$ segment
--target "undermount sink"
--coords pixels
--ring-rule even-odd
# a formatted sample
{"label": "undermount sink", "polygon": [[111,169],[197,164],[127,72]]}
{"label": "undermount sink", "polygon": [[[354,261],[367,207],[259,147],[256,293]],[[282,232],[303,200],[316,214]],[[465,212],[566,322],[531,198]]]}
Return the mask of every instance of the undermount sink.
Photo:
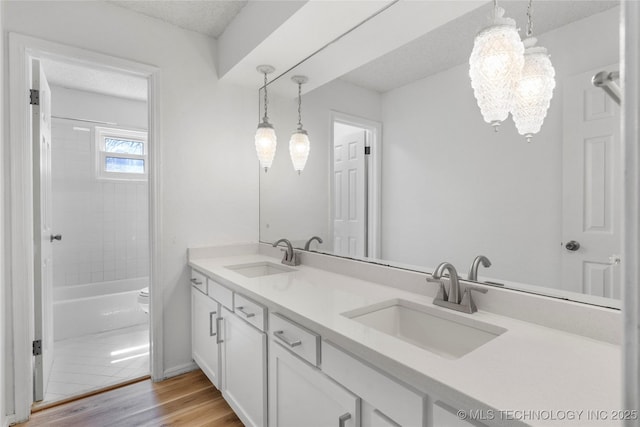
{"label": "undermount sink", "polygon": [[296,270],[277,264],[269,262],[258,262],[254,263],[240,264],[234,265],[223,267],[232,270],[248,278],[253,278],[296,271]]}
{"label": "undermount sink", "polygon": [[470,318],[447,312],[442,309],[426,306],[402,299],[395,299],[343,313],[347,317],[362,324],[449,359],[456,359],[474,350],[492,340],[506,331],[506,329]]}

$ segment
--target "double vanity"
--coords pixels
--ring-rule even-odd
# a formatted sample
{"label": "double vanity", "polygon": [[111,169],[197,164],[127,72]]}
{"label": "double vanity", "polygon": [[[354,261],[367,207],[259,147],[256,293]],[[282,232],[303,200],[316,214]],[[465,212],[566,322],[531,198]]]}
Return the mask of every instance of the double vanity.
{"label": "double vanity", "polygon": [[[247,245],[223,248],[191,249],[188,254],[191,273],[193,358],[247,426],[316,426],[320,427],[395,426],[415,427],[550,425],[620,425],[621,393],[620,347],[614,344],[485,311],[479,299],[477,312],[470,314],[433,304],[439,286],[424,281],[424,292],[409,292],[397,283],[389,286],[358,278],[369,265],[323,255],[304,253],[301,266],[284,266],[267,245]],[[383,273],[389,283],[404,281],[401,273],[387,267]],[[489,289],[486,297],[506,290]]]}

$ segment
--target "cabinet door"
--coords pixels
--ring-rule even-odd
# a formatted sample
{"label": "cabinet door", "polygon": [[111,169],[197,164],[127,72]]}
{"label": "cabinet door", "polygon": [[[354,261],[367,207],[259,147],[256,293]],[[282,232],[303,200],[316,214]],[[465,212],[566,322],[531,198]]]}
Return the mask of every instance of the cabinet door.
{"label": "cabinet door", "polygon": [[360,400],[355,396],[326,376],[322,372],[295,356],[275,342],[270,342],[269,391],[269,427],[357,427],[360,423],[359,416]]}
{"label": "cabinet door", "polygon": [[258,330],[223,307],[223,328],[224,333],[222,337],[223,367],[223,395],[238,416],[247,427],[261,427],[267,425],[267,393],[266,334]]}
{"label": "cabinet door", "polygon": [[219,304],[195,288],[191,288],[192,300],[192,355],[193,359],[216,387],[220,388],[220,364],[219,347],[217,344],[217,333],[216,320],[220,315]]}
{"label": "cabinet door", "polygon": [[[371,413],[371,424],[370,422],[371,427],[400,427],[399,425],[377,409],[374,409]],[[437,424],[433,425],[440,427],[445,427]]]}
{"label": "cabinet door", "polygon": [[[436,401],[433,406],[432,410],[433,418],[433,426],[452,427],[486,427],[485,425],[475,420],[468,420],[461,418],[456,409],[440,401]],[[470,413],[463,411],[462,413],[466,415]],[[489,419],[489,414],[487,411],[487,419]]]}

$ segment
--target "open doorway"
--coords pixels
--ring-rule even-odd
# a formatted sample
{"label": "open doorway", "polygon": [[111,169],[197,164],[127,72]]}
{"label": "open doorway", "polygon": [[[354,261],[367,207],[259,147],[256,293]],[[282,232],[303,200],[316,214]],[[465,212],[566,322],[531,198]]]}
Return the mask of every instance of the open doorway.
{"label": "open doorway", "polygon": [[[116,368],[124,375],[124,361],[146,358],[144,372],[155,380],[163,377],[162,348],[162,322],[155,320],[162,318],[162,292],[154,286],[160,276],[158,260],[161,256],[157,243],[160,233],[158,214],[161,203],[160,178],[157,167],[160,163],[158,68],[143,64],[18,34],[9,33],[10,122],[11,202],[11,311],[8,316],[11,344],[7,362],[9,369],[8,382],[13,391],[12,406],[15,420],[27,419],[32,409],[32,404],[45,398],[45,388],[51,379],[54,356],[55,331],[53,299],[67,302],[68,292],[54,292],[54,249],[54,245],[72,240],[71,236],[84,233],[75,231],[63,234],[54,224],[53,175],[51,171],[55,133],[66,129],[78,139],[66,147],[80,147],[81,133],[89,133],[88,148],[91,164],[86,166],[96,172],[101,161],[107,169],[102,172],[137,174],[142,162],[146,178],[146,225],[140,235],[147,237],[146,250],[132,245],[124,248],[144,259],[148,278],[144,282],[149,288],[147,299],[140,282],[110,293],[123,297],[127,292],[136,301],[130,313],[143,318],[145,342],[137,346],[120,339],[118,348],[109,351],[109,357],[119,357],[108,361],[112,378]],[[146,106],[146,121],[140,126],[127,121],[133,115],[128,109],[118,109],[121,119],[92,119],[83,114],[88,112],[78,94],[85,91],[87,96],[101,95],[131,99],[132,86],[124,88],[125,94],[97,91],[102,74],[137,81]],[[88,264],[77,255],[84,249],[74,249],[71,259],[85,265],[78,268],[78,277],[58,274],[58,280],[79,285],[74,291],[99,279],[102,272],[102,282],[109,282],[109,261],[105,259],[104,230],[108,227],[103,224],[102,262],[99,249],[89,249]],[[83,88],[54,82],[53,88],[38,94],[40,81],[47,81],[45,68],[54,68],[54,63],[65,64],[67,77],[75,84],[83,80],[82,74],[89,70],[93,78],[92,86]],[[91,297],[81,292],[71,299],[80,304],[65,311],[80,332],[84,326],[80,310]],[[64,90],[76,92],[70,104],[76,112],[63,117],[55,107],[56,85],[59,99]],[[144,144],[143,152],[110,152],[105,138],[100,144],[98,127],[106,131],[100,135],[116,140],[116,146],[139,147]],[[98,196],[86,196],[79,206],[96,208]],[[130,132],[147,132],[146,141],[132,134],[112,135],[109,129]],[[98,345],[94,342],[81,344],[69,353],[78,356],[79,349]],[[123,329],[116,321],[108,320],[108,329],[99,332]],[[87,384],[99,389],[115,382],[103,380],[102,384]],[[61,153],[69,159],[79,160],[81,154]],[[108,79],[106,85],[111,90],[121,86]],[[140,225],[129,216],[127,220],[132,228]],[[63,168],[78,167],[82,162],[71,162]],[[148,316],[139,302],[145,304],[148,300],[149,311]],[[86,279],[88,267],[89,283],[81,283],[81,276]],[[79,73],[71,72],[73,66],[85,71]],[[118,263],[116,258],[115,278],[118,279]],[[121,309],[107,310],[102,313],[116,312]],[[49,223],[41,218],[46,212]],[[43,187],[48,196],[42,197]],[[95,229],[91,236],[97,237]]]}
{"label": "open doorway", "polygon": [[35,283],[36,341],[40,341],[40,355],[35,354],[34,401],[45,405],[149,375],[149,295],[148,132],[147,80],[143,78],[95,68],[72,62],[44,58],[32,60],[32,78],[37,94],[33,103],[34,167],[34,185]]}
{"label": "open doorway", "polygon": [[372,121],[334,112],[332,116],[331,131],[332,136],[330,172],[330,188],[331,195],[330,225],[334,254],[358,258],[378,258],[380,250],[379,238],[380,202],[380,146],[381,124]]}

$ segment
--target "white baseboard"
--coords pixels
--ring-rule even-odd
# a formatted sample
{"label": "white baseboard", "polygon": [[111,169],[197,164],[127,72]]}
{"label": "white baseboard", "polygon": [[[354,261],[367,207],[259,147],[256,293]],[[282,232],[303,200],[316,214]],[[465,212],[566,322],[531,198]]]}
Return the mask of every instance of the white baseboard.
{"label": "white baseboard", "polygon": [[164,371],[163,380],[189,372],[199,369],[199,368],[195,362],[191,361],[191,362],[173,367]]}

